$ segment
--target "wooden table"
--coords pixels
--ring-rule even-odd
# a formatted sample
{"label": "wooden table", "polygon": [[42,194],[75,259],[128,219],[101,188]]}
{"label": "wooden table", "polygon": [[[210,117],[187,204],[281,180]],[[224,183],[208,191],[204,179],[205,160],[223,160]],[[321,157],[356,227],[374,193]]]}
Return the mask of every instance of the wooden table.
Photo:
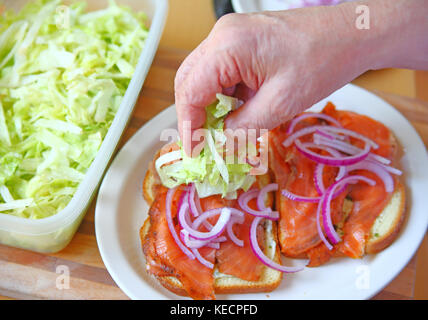
{"label": "wooden table", "polygon": [[[127,299],[126,295],[118,288],[107,271],[101,259],[97,246],[94,231],[94,212],[95,204],[93,202],[75,236],[67,248],[56,254],[41,254],[0,245],[0,299]],[[147,121],[174,102],[173,81],[177,69],[184,58],[207,34],[215,21],[210,5],[211,0],[172,0],[167,24],[160,46],[137,103],[133,116],[121,142],[121,146]],[[413,124],[428,147],[428,103],[421,100],[427,98],[425,90],[428,86],[428,76],[424,73],[415,73],[414,71],[389,69],[376,72],[369,72],[353,82],[373,91],[398,108]],[[407,299],[420,298],[427,299],[428,275],[428,247],[426,238],[424,243],[409,263],[395,279],[373,299]],[[58,290],[56,286],[61,265],[69,266],[70,274],[70,289]]]}

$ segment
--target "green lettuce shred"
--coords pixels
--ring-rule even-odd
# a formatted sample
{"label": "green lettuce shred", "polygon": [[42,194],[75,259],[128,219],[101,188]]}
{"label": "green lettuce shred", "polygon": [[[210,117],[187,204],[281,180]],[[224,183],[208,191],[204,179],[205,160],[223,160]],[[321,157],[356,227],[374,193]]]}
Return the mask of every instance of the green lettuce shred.
{"label": "green lettuce shred", "polygon": [[37,0],[29,2],[20,12],[5,11],[0,19],[0,213],[35,219],[44,218],[55,214],[66,207],[95,157],[121,103],[148,35],[145,14],[132,12],[130,8],[120,6],[110,0],[108,8],[86,13],[86,2],[77,2],[65,7],[60,0]]}
{"label": "green lettuce shred", "polygon": [[252,167],[247,163],[239,163],[235,161],[232,163],[226,162],[222,156],[226,141],[226,137],[223,131],[224,127],[224,120],[228,113],[235,109],[238,104],[238,99],[221,94],[217,94],[217,100],[212,104],[206,107],[206,121],[204,127],[206,129],[205,140],[205,146],[198,156],[194,157],[187,157],[179,141],[181,153],[180,159],[171,164],[157,167],[157,171],[160,177],[162,182],[166,187],[171,188],[183,184],[195,183],[196,188],[199,196],[203,198],[211,195],[220,194],[224,197],[232,199],[237,197],[237,190],[242,189],[246,192],[256,180],[254,176],[249,174]]}

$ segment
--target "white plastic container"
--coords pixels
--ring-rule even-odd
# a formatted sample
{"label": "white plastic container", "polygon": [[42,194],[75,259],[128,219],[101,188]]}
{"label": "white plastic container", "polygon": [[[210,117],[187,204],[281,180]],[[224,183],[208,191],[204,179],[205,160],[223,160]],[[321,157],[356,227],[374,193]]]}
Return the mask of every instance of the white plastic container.
{"label": "white plastic container", "polygon": [[[168,7],[168,0],[115,0],[119,4],[126,5],[136,11],[142,11],[146,13],[150,24],[149,34],[132,78],[127,89],[119,109],[106,135],[98,153],[72,199],[65,209],[50,217],[38,220],[32,220],[5,214],[0,214],[0,243],[11,246],[18,247],[35,251],[48,253],[60,251],[69,243],[81,222],[92,199],[128,122],[158,46],[167,15]],[[107,0],[82,0],[87,2],[89,11],[101,9],[107,7]],[[6,0],[4,4],[8,8],[19,10],[28,0]],[[71,1],[63,1],[70,3]]]}

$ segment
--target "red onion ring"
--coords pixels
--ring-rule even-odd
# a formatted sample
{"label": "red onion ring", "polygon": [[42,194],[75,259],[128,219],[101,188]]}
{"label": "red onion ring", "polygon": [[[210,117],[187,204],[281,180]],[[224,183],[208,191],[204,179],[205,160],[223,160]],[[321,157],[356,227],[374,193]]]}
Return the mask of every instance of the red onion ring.
{"label": "red onion ring", "polygon": [[321,198],[322,197],[308,197],[297,195],[285,189],[281,189],[281,194],[291,200],[301,202],[318,203]]}
{"label": "red onion ring", "polygon": [[214,264],[207,260],[199,253],[198,249],[191,249],[192,252],[195,256],[198,261],[205,266],[211,269],[215,268],[214,267]]}
{"label": "red onion ring", "polygon": [[238,217],[243,218],[245,214],[241,211],[235,208],[229,207],[225,207],[223,208],[217,208],[209,210],[203,213],[197,218],[193,221],[192,226],[193,229],[197,230],[203,222],[212,217],[217,215],[221,213],[223,209],[228,209],[234,217]]}
{"label": "red onion ring", "polygon": [[373,162],[380,165],[381,166],[387,171],[395,175],[402,175],[403,172],[400,170],[396,168],[380,163],[371,159],[365,159],[369,162]]}
{"label": "red onion ring", "polygon": [[241,208],[246,212],[254,216],[266,218],[272,220],[277,220],[279,217],[279,212],[275,211],[272,211],[270,208],[262,211],[258,211],[250,208],[248,204],[249,201],[257,197],[259,193],[259,189],[252,189],[240,195],[238,199],[238,203]]}
{"label": "red onion ring", "polygon": [[192,183],[189,190],[187,198],[188,200],[190,211],[194,217],[200,216],[199,215],[201,211],[199,211],[195,202],[195,191],[196,189],[194,184]]}
{"label": "red onion ring", "polygon": [[341,141],[346,139],[348,137],[344,136],[341,136],[341,135],[330,132],[327,133],[326,131],[320,129],[315,131],[314,137],[318,135],[322,136],[331,140],[341,140]]}
{"label": "red onion ring", "polygon": [[202,240],[190,239],[190,236],[188,231],[184,229],[183,228],[180,232],[180,237],[183,242],[185,245],[186,246],[191,249],[196,248],[200,248],[206,245],[211,241],[209,240]]}
{"label": "red onion ring", "polygon": [[212,241],[208,243],[207,242],[206,247],[209,247],[215,249],[220,249],[220,244],[221,243]]}
{"label": "red onion ring", "polygon": [[[323,150],[328,152],[333,156],[339,158],[343,156],[341,153],[334,149],[327,146],[318,145],[318,144],[308,142],[303,144],[308,148],[315,148]],[[339,166],[339,171],[337,176],[336,177],[336,181],[337,181],[342,178],[346,175],[346,167],[344,166]],[[323,170],[324,166],[324,164],[322,167]],[[323,192],[319,192],[320,194]]]}
{"label": "red onion ring", "polygon": [[[318,145],[323,145],[327,146],[332,147],[340,151],[347,153],[351,155],[354,155],[362,152],[363,150],[349,143],[342,141],[335,140],[333,141],[330,140],[315,134],[314,135],[314,143]],[[368,156],[368,158],[379,162],[386,165],[392,162],[391,161],[391,160],[376,154],[370,152]]]}
{"label": "red onion ring", "polygon": [[241,225],[244,221],[244,218],[240,219],[241,218],[236,218],[234,217],[233,219],[232,217],[227,225],[227,233],[231,241],[235,244],[240,247],[243,247],[244,245],[244,241],[236,237],[236,236],[233,231],[233,225],[236,223],[240,223]]}
{"label": "red onion ring", "polygon": [[224,242],[228,239],[224,236],[219,236],[221,237],[218,237],[212,240],[213,243],[219,243]]}
{"label": "red onion ring", "polygon": [[333,247],[328,241],[324,235],[320,222],[320,217],[322,209],[323,199],[324,201],[325,194],[322,196],[317,208],[316,219],[317,225],[317,229],[319,236],[328,249],[332,251]]}
{"label": "red onion ring", "polygon": [[275,262],[267,257],[260,248],[257,239],[257,228],[260,222],[264,218],[260,217],[255,217],[251,225],[250,232],[250,244],[252,249],[254,253],[262,263],[271,268],[284,273],[292,273],[300,271],[304,269],[304,267],[291,267],[283,266]]}
{"label": "red onion ring", "polygon": [[356,170],[365,170],[370,171],[377,175],[382,181],[384,185],[386,192],[390,193],[394,191],[394,180],[387,170],[380,164],[366,160],[356,164],[347,167],[347,171],[350,172]]}
{"label": "red onion ring", "polygon": [[287,134],[291,134],[293,131],[298,122],[299,122],[307,118],[318,118],[331,122],[339,127],[342,127],[340,123],[334,118],[325,114],[319,113],[308,112],[306,113],[301,114],[303,115],[298,116],[291,121],[289,126],[287,130]]}
{"label": "red onion ring", "polygon": [[262,188],[259,193],[257,197],[257,206],[259,210],[263,212],[263,211],[270,210],[270,208],[266,208],[265,203],[266,196],[268,192],[278,191],[278,184],[274,183],[271,183]]}
{"label": "red onion ring", "polygon": [[[296,139],[295,144],[299,152],[300,152],[308,158],[318,163],[321,163],[332,166],[342,166],[354,164],[365,159],[368,155],[370,151],[370,146],[366,143],[365,148],[360,154],[349,156],[344,156],[340,158],[325,156],[319,154],[308,149],[312,144],[308,145],[304,143],[300,142],[300,140]],[[317,146],[320,147],[322,146]]]}
{"label": "red onion ring", "polygon": [[[190,226],[186,220],[185,216],[188,211],[188,203],[184,202],[179,212],[178,217],[179,222],[183,229],[189,232],[192,237],[198,240],[210,240],[219,236],[224,230],[228,221],[229,221],[231,214],[231,210],[228,208],[221,208],[220,216],[216,223],[210,231],[206,232],[202,232],[195,229]],[[195,223],[196,219],[194,222]]]}
{"label": "red onion ring", "polygon": [[172,200],[174,195],[177,188],[173,188],[168,190],[166,197],[166,216],[168,227],[175,241],[181,250],[191,259],[195,259],[195,255],[182,243],[177,233],[173,223],[171,208]]}
{"label": "red onion ring", "polygon": [[314,132],[318,130],[327,131],[331,131],[335,133],[339,133],[356,138],[365,142],[370,146],[375,149],[379,147],[377,143],[366,137],[358,133],[351,130],[336,127],[332,126],[327,126],[317,125],[313,126],[307,127],[295,132],[288,137],[283,143],[284,147],[289,147],[296,139],[300,137]]}
{"label": "red onion ring", "polygon": [[359,180],[367,183],[370,185],[375,185],[376,183],[375,181],[364,176],[356,175],[352,175],[354,176],[349,176],[344,178],[333,184],[326,190],[323,196],[322,207],[322,211],[323,223],[326,234],[332,244],[336,244],[341,240],[339,236],[335,230],[331,218],[331,213],[330,204],[334,194],[335,190],[341,187],[345,184],[350,184],[358,182]]}

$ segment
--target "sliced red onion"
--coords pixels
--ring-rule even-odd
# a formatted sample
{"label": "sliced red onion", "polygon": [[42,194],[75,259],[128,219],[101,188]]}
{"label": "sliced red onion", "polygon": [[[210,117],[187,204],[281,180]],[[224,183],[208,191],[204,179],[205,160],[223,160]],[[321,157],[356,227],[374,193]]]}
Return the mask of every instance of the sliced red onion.
{"label": "sliced red onion", "polygon": [[298,122],[308,118],[317,118],[325,120],[330,122],[334,124],[339,127],[341,127],[341,124],[334,118],[325,114],[320,113],[306,112],[308,113],[304,113],[299,116],[298,116],[292,120],[287,130],[287,134],[291,134],[294,130],[294,129]]}
{"label": "sliced red onion", "polygon": [[304,269],[304,267],[291,267],[283,266],[275,262],[267,257],[263,252],[259,246],[257,238],[257,228],[260,222],[264,218],[260,217],[255,217],[252,223],[250,230],[250,244],[252,249],[254,253],[262,263],[271,268],[281,272],[288,273],[292,273],[300,271]]}
{"label": "sliced red onion", "polygon": [[[202,232],[197,230],[189,225],[185,217],[189,207],[187,202],[184,202],[181,207],[179,211],[178,218],[180,224],[184,230],[188,231],[191,236],[198,240],[210,240],[219,236],[224,230],[228,221],[230,220],[231,210],[227,208],[221,208],[220,216],[216,223],[210,231],[206,232]],[[193,222],[195,223],[197,219]],[[199,218],[202,216],[198,217]]]}
{"label": "sliced red onion", "polygon": [[341,141],[346,139],[346,136],[344,136],[330,132],[327,133],[326,131],[320,129],[315,131],[314,137],[317,135],[324,136],[322,137],[327,138],[331,140],[341,140]]}
{"label": "sliced red onion", "polygon": [[[370,146],[366,143],[365,148],[361,153],[355,155],[349,156],[343,156],[339,158],[334,157],[330,156],[324,156],[312,151],[307,148],[312,144],[309,145],[305,143],[300,142],[300,140],[296,139],[295,144],[299,152],[300,152],[308,158],[318,163],[322,163],[327,165],[336,166],[342,166],[354,164],[365,159],[368,155],[370,151]],[[322,146],[317,146],[320,147]]]}
{"label": "sliced red onion", "polygon": [[261,211],[255,210],[249,207],[248,202],[253,199],[258,197],[259,191],[258,189],[252,189],[240,195],[238,199],[238,203],[243,210],[248,213],[257,217],[261,217],[266,218],[272,220],[277,220],[279,217],[279,212],[275,211],[273,211],[269,208],[264,209],[266,210]]}
{"label": "sliced red onion", "polygon": [[322,196],[317,208],[316,218],[317,226],[317,230],[320,237],[323,242],[327,247],[330,251],[331,249],[332,251],[333,247],[328,241],[324,235],[324,233],[323,233],[320,221],[320,218],[322,210],[322,206],[325,195]]}
{"label": "sliced red onion", "polygon": [[220,244],[221,243],[212,241],[208,243],[207,242],[206,247],[209,247],[215,249],[220,249]]}
{"label": "sliced red onion", "polygon": [[315,186],[317,190],[318,194],[322,195],[325,191],[325,188],[323,180],[323,176],[324,164],[318,163],[316,166],[314,176],[314,180]]}
{"label": "sliced red onion", "polygon": [[[313,143],[308,142],[303,144],[308,148],[315,148],[323,150],[328,152],[333,156],[339,158],[343,157],[343,155],[338,151],[334,149],[327,146],[320,145]],[[337,176],[336,177],[336,181],[340,180],[342,178],[346,175],[346,167],[344,166],[339,166],[339,171]],[[321,170],[321,174],[324,167],[324,166],[319,170]],[[322,178],[320,182],[322,183]],[[320,194],[323,192],[319,192]]]}
{"label": "sliced red onion", "polygon": [[223,236],[219,236],[221,237],[218,237],[212,240],[213,243],[219,243],[227,241],[227,237]]}
{"label": "sliced red onion", "polygon": [[[305,196],[297,195],[285,189],[281,190],[282,195],[288,198],[288,199],[300,202],[317,203],[322,199],[322,196],[314,197],[307,197]],[[345,184],[343,187],[336,191],[333,195],[333,200],[337,197],[345,190],[346,186]],[[325,192],[320,192],[318,193],[322,194]]]}
{"label": "sliced red onion", "polygon": [[371,185],[375,185],[376,183],[375,181],[366,177],[358,175],[349,176],[344,178],[333,184],[326,190],[323,196],[322,206],[322,210],[323,224],[326,234],[331,243],[334,244],[338,243],[341,239],[335,230],[331,218],[331,213],[330,204],[336,189],[343,187],[343,185],[355,183],[359,181],[363,181]]}
{"label": "sliced red onion", "polygon": [[184,229],[183,228],[180,232],[180,235],[181,239],[186,246],[191,249],[196,248],[200,248],[206,245],[211,241],[209,240],[201,240],[191,239],[188,231]]}
{"label": "sliced red onion", "polygon": [[289,147],[295,140],[302,136],[315,132],[319,130],[330,132],[331,131],[335,133],[339,133],[344,135],[353,137],[363,141],[368,145],[376,149],[379,147],[377,143],[370,139],[358,133],[351,130],[336,127],[332,126],[328,126],[316,125],[317,126],[312,126],[304,128],[295,132],[288,137],[283,143],[284,147]]}
{"label": "sliced red onion", "polygon": [[[336,141],[338,140],[332,141],[330,140],[315,134],[314,135],[314,143],[320,145],[328,146],[351,155],[354,155],[362,152],[363,150],[349,143],[342,141]],[[391,160],[376,154],[370,152],[368,156],[368,158],[379,162],[386,165],[390,163],[392,161]]]}
{"label": "sliced red onion", "polygon": [[214,264],[207,260],[199,253],[198,249],[191,249],[192,252],[195,256],[198,261],[205,266],[211,269],[215,268],[214,267]]}
{"label": "sliced red onion", "polygon": [[394,180],[387,170],[380,164],[366,160],[361,162],[347,167],[347,171],[350,172],[354,170],[365,170],[370,171],[377,175],[382,181],[385,187],[386,192],[390,193],[394,191]]}
{"label": "sliced red onion", "polygon": [[206,247],[210,247],[215,249],[219,249],[221,240],[224,241],[228,239],[226,237],[222,237],[216,238],[212,240],[197,240],[192,238],[186,230],[182,229],[180,233],[180,236],[185,245],[190,248],[195,248],[197,249],[206,246]]}
{"label": "sliced red onion", "polygon": [[199,211],[195,202],[195,193],[196,189],[194,184],[192,183],[189,190],[187,198],[188,200],[190,211],[194,217],[200,216],[199,215],[201,211]]}
{"label": "sliced red onion", "polygon": [[166,197],[166,216],[168,227],[175,241],[181,250],[191,259],[195,259],[195,255],[182,243],[177,233],[173,223],[171,208],[173,197],[177,188],[173,188],[168,190]]}
{"label": "sliced red onion", "polygon": [[367,161],[372,162],[373,162],[380,165],[381,166],[387,171],[395,175],[402,175],[403,172],[402,171],[398,169],[378,162],[371,159],[366,159]]}
{"label": "sliced red onion", "polygon": [[265,203],[266,196],[268,192],[278,191],[278,184],[274,183],[267,185],[261,189],[257,197],[257,204],[259,211],[265,211],[269,209],[271,208],[266,208]]}
{"label": "sliced red onion", "polygon": [[242,224],[244,219],[243,217],[242,219],[236,218],[231,218],[228,224],[227,225],[227,233],[231,241],[238,246],[243,247],[244,245],[244,241],[236,237],[236,236],[233,231],[233,226],[235,223],[239,223]]}
{"label": "sliced red onion", "polygon": [[192,225],[193,229],[197,230],[204,221],[221,213],[223,209],[228,209],[234,217],[238,217],[243,218],[245,214],[241,211],[235,208],[229,207],[225,207],[223,208],[217,208],[206,211],[203,213],[193,221]]}
{"label": "sliced red onion", "polygon": [[318,203],[321,197],[308,197],[297,195],[285,189],[282,189],[281,191],[282,195],[288,198],[288,199],[300,202]]}

